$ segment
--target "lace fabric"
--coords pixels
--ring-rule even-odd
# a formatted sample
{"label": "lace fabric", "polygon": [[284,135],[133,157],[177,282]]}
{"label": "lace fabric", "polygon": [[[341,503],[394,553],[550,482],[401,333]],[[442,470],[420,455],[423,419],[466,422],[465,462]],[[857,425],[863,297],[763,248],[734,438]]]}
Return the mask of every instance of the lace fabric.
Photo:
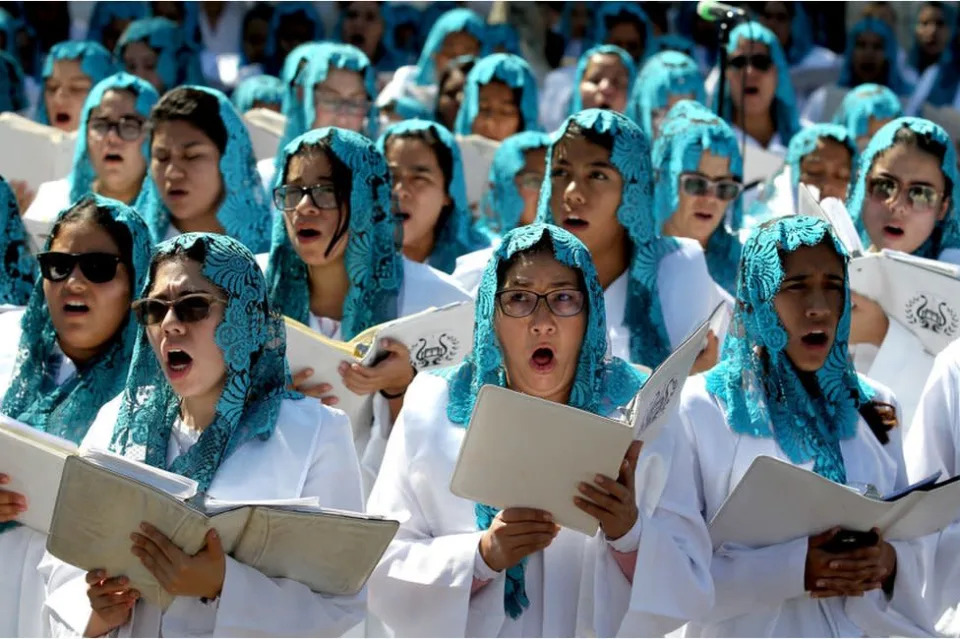
{"label": "lace fabric", "polygon": [[868,135],[869,118],[884,119],[900,118],[903,114],[903,107],[897,95],[890,89],[881,85],[869,83],[860,85],[850,90],[845,96],[833,119],[833,123],[844,126],[854,138]]}
{"label": "lace fabric", "polygon": [[593,44],[601,44],[607,41],[609,20],[624,15],[641,22],[645,31],[643,40],[646,44],[644,53],[639,60],[647,59],[653,52],[653,44],[655,35],[653,23],[638,2],[611,1],[599,3],[591,8],[596,10],[592,16]]}
{"label": "lace fabric", "polygon": [[853,218],[865,246],[871,244],[862,220],[867,178],[877,157],[894,145],[894,138],[898,131],[905,127],[920,135],[936,141],[946,149],[940,168],[947,184],[953,185],[951,191],[947,193],[950,203],[944,219],[937,221],[931,234],[912,255],[930,259],[938,259],[943,250],[950,248],[960,248],[960,217],[956,208],[960,191],[960,173],[957,168],[957,158],[953,142],[949,134],[940,126],[926,119],[909,117],[902,117],[887,123],[872,137],[866,149],[860,154],[856,173],[850,189],[847,201],[847,209]]}
{"label": "lace fabric", "polygon": [[666,109],[672,96],[689,95],[697,102],[706,103],[703,85],[704,79],[697,64],[690,56],[674,51],[665,51],[653,55],[644,65],[636,82],[627,106],[626,115],[639,125],[649,139],[655,140],[653,116],[655,111]]}
{"label": "lace fabric", "polygon": [[[126,385],[123,389],[118,419],[110,444],[112,451],[159,468],[163,468],[197,481],[201,492],[207,491],[221,463],[242,444],[255,439],[266,440],[273,434],[282,400],[303,396],[286,389],[285,336],[282,318],[270,311],[265,281],[252,253],[238,241],[219,234],[187,233],[159,244],[155,250],[154,260],[179,252],[186,252],[198,242],[205,246],[205,257],[201,270],[205,278],[218,287],[227,300],[221,321],[215,331],[215,341],[223,354],[227,377],[217,405],[213,423],[203,431],[196,445],[167,465],[167,450],[173,424],[179,414],[180,399],[167,381],[150,344],[145,329],[138,329]],[[147,295],[153,283],[148,280],[142,288],[141,296]]]}
{"label": "lace fabric", "polygon": [[[48,79],[53,73],[55,61],[63,60],[79,60],[82,72],[90,78],[94,85],[118,70],[110,52],[97,42],[89,41],[66,41],[54,45],[51,49],[45,60],[42,73],[42,81]],[[50,125],[45,99],[45,92],[41,90],[35,113],[35,120],[42,124]]]}
{"label": "lace fabric", "polygon": [[447,273],[453,273],[457,257],[489,246],[489,238],[478,228],[473,225],[472,217],[467,198],[464,174],[459,146],[451,133],[442,124],[421,120],[409,120],[396,123],[387,128],[377,141],[377,148],[385,156],[387,143],[391,137],[404,137],[413,135],[429,129],[436,137],[451,153],[453,166],[452,176],[448,176],[448,194],[452,201],[452,210],[443,227],[435,232],[434,249],[427,261],[430,266]]}
{"label": "lace fabric", "polygon": [[471,35],[481,43],[481,52],[486,50],[487,30],[487,25],[481,17],[470,9],[457,8],[444,12],[430,28],[417,64],[418,70],[415,80],[416,84],[423,86],[435,84],[439,80],[439,76],[443,69],[436,69],[434,58],[436,54],[441,48],[448,35],[459,32],[465,32]]}
{"label": "lace fabric", "polygon": [[[80,125],[78,131],[73,161],[73,169],[68,177],[70,202],[75,202],[92,190],[96,176],[94,168],[90,160],[87,140],[89,119],[93,109],[99,107],[105,93],[111,90],[121,90],[131,92],[135,97],[135,111],[146,120],[153,106],[159,99],[159,95],[152,85],[136,76],[121,71],[102,80],[92,88],[83,106]],[[141,152],[148,166],[150,158],[150,136],[145,134],[141,148]],[[144,182],[149,179],[145,173],[143,178]]]}
{"label": "lace fabric", "polygon": [[[848,254],[827,223],[814,217],[790,216],[771,221],[754,230],[744,247],[737,289],[737,304],[720,361],[706,376],[707,392],[722,401],[727,423],[734,432],[760,438],[773,438],[792,462],[798,464],[814,461],[814,472],[839,483],[846,483],[846,473],[839,442],[856,436],[860,406],[874,397],[874,390],[858,377],[847,356],[850,327],[850,297],[847,270]],[[807,391],[785,351],[789,337],[774,307],[774,299],[779,291],[784,275],[781,254],[793,252],[803,246],[814,246],[825,241],[843,258],[845,287],[843,310],[838,321],[835,339],[825,363],[816,373],[817,394],[813,396]]]}
{"label": "lace fabric", "polygon": [[306,67],[312,59],[322,51],[327,43],[309,42],[298,46],[290,52],[284,61],[280,76],[284,89],[281,110],[286,119],[284,133],[279,142],[275,160],[275,174],[279,173],[280,157],[286,145],[300,134],[306,130],[306,125],[303,121],[303,105],[298,93],[303,91]]}
{"label": "lace fabric", "polygon": [[518,108],[521,118],[521,130],[530,131],[540,131],[538,120],[538,92],[536,80],[530,67],[522,57],[507,53],[496,53],[481,58],[467,75],[463,91],[463,99],[454,124],[454,133],[461,135],[471,135],[474,120],[479,113],[480,87],[499,80],[515,92],[520,91]]}
{"label": "lace fabric", "polygon": [[258,102],[280,108],[283,102],[284,92],[284,84],[279,78],[268,75],[255,75],[240,82],[234,91],[231,97],[234,105],[241,115],[252,109],[254,104]]}
{"label": "lace fabric", "polygon": [[852,87],[854,82],[853,65],[853,58],[857,37],[863,33],[869,33],[879,36],[883,41],[887,72],[887,79],[882,83],[898,95],[909,95],[913,88],[900,74],[899,59],[900,48],[895,34],[890,26],[882,20],[872,17],[867,17],[856,22],[850,30],[847,37],[847,45],[844,53],[838,85],[842,87]]}
{"label": "lace fabric", "polygon": [[3,217],[2,224],[4,232],[0,238],[0,255],[4,261],[0,270],[0,304],[26,305],[34,288],[34,283],[38,274],[37,264],[29,249],[26,232],[19,211],[17,200],[12,187],[0,176],[0,213]]}
{"label": "lace fabric", "polygon": [[545,177],[541,190],[538,207],[537,222],[555,223],[555,213],[550,207],[552,192],[551,168],[554,149],[571,123],[576,123],[583,129],[608,136],[614,141],[609,160],[622,176],[623,184],[620,204],[616,213],[617,219],[627,232],[632,248],[624,323],[630,332],[630,361],[655,368],[670,354],[670,343],[662,313],[657,281],[660,259],[680,248],[677,239],[661,236],[653,213],[653,173],[650,158],[650,145],[647,138],[636,124],[621,114],[606,109],[587,109],[569,117],[555,135],[547,155]]}
{"label": "lace fabric", "polygon": [[181,27],[171,20],[161,17],[151,17],[136,20],[130,23],[121,36],[116,46],[115,54],[117,58],[122,60],[125,47],[134,42],[141,42],[148,46],[157,54],[156,71],[163,84],[162,92],[183,84],[203,84],[204,80],[196,54],[183,38]]}
{"label": "lace fabric", "polygon": [[[357,133],[333,127],[308,132],[292,141],[285,149],[282,158],[283,169],[276,184],[283,184],[289,159],[303,148],[323,142],[352,173],[346,250],[344,258],[350,284],[343,308],[341,330],[342,339],[348,340],[367,328],[396,318],[399,313],[399,297],[403,282],[403,262],[396,245],[396,224],[390,206],[390,174],[383,156],[369,139]],[[266,280],[270,302],[275,310],[305,324],[309,324],[310,308],[310,290],[307,267],[293,247],[288,236],[283,213],[275,216]]]}
{"label": "lace fabric", "polygon": [[542,132],[528,131],[510,136],[501,142],[494,155],[489,174],[488,182],[492,187],[486,192],[484,206],[486,215],[484,219],[490,234],[504,234],[519,225],[524,206],[523,200],[515,181],[516,176],[526,164],[525,152],[550,147],[551,135]]}
{"label": "lace fabric", "polygon": [[849,129],[841,125],[821,123],[809,126],[798,132],[790,142],[787,153],[786,162],[791,171],[792,186],[795,190],[800,183],[801,169],[801,160],[815,150],[821,139],[830,139],[843,145],[852,155],[851,171],[856,166],[857,150],[854,138]]}
{"label": "lace fabric", "polygon": [[626,89],[626,95],[631,96],[637,75],[637,68],[630,56],[622,48],[612,45],[598,45],[587,50],[580,56],[575,73],[569,113],[574,114],[582,110],[583,106],[580,88],[584,76],[591,58],[596,55],[612,55],[617,56],[627,73],[628,79],[628,85]]}
{"label": "lace fabric", "polygon": [[[220,116],[228,135],[225,151],[221,156],[219,166],[224,193],[216,216],[226,235],[235,238],[256,253],[268,251],[269,247],[271,216],[271,209],[256,167],[256,162],[250,137],[241,117],[226,96],[214,89],[196,86],[187,87],[208,93],[218,99]],[[141,197],[142,205],[141,209],[156,242],[162,241],[167,235],[171,222],[171,213],[163,201],[157,186],[152,179],[147,181]]]}
{"label": "lace fabric", "polygon": [[[606,322],[603,293],[589,251],[574,235],[553,225],[532,224],[508,232],[486,266],[476,298],[473,350],[462,364],[430,373],[446,378],[449,385],[448,420],[460,426],[467,428],[479,390],[485,385],[507,386],[502,348],[496,336],[495,321],[496,308],[495,297],[498,287],[497,275],[500,264],[517,253],[529,249],[546,237],[550,239],[555,260],[582,273],[587,295],[587,322],[568,405],[596,414],[607,415],[616,407],[626,404],[640,388],[645,378],[629,364],[617,358],[607,358]],[[524,560],[508,569],[504,598],[505,611],[514,620],[530,605],[525,592]],[[499,510],[488,505],[476,504],[475,508],[478,530],[488,529]]]}
{"label": "lace fabric", "polygon": [[[736,134],[728,124],[699,103],[685,100],[676,104],[670,111],[653,147],[652,162],[656,172],[654,192],[654,210],[657,226],[661,229],[678,208],[680,175],[686,172],[697,172],[702,154],[707,151],[713,155],[727,158],[729,162],[729,174],[736,176],[743,176],[743,163]],[[743,218],[741,201],[739,197],[728,208],[726,218],[711,235],[706,245],[706,259],[711,278],[732,294],[736,292],[736,277],[742,249],[738,234]]]}

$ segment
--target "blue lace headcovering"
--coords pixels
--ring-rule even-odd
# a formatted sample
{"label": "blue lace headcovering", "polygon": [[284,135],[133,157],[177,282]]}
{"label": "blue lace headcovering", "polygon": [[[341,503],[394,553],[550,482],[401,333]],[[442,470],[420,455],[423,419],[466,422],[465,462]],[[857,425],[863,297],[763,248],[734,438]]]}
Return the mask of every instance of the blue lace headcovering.
{"label": "blue lace headcovering", "polygon": [[894,137],[901,128],[909,128],[918,135],[928,137],[946,148],[941,167],[947,188],[947,195],[950,199],[949,207],[944,219],[937,222],[930,236],[913,254],[919,257],[938,259],[941,252],[948,248],[960,248],[960,217],[957,212],[957,203],[960,196],[960,178],[957,167],[957,157],[952,139],[942,127],[926,119],[909,117],[894,119],[882,127],[873,137],[864,152],[860,155],[856,178],[851,187],[847,202],[847,209],[853,218],[865,245],[870,243],[861,215],[866,193],[866,181],[877,157],[894,145]]}
{"label": "blue lace headcovering", "polygon": [[487,24],[487,47],[490,52],[502,52],[522,56],[523,54],[521,48],[519,35],[515,27],[509,23]]}
{"label": "blue lace headcovering", "polygon": [[[385,29],[380,42],[385,52],[377,64],[378,70],[394,70],[399,67],[415,63],[422,40],[422,13],[418,8],[408,4],[390,3],[384,3],[379,6]],[[397,31],[402,27],[409,27],[414,29],[412,41],[403,46],[397,39]]]}
{"label": "blue lace headcovering", "polygon": [[833,118],[832,122],[845,126],[855,138],[868,134],[869,118],[884,119],[897,118],[903,116],[903,107],[897,95],[890,88],[877,84],[867,83],[858,86],[850,90],[845,96]]}
{"label": "blue lace headcovering", "polygon": [[[185,43],[192,48],[203,48],[202,35],[199,25],[199,19],[200,3],[185,0],[178,3],[182,16],[179,20],[179,26]],[[152,16],[156,15],[151,4],[150,15]]]}
{"label": "blue lace headcovering", "polygon": [[666,34],[654,38],[653,52],[657,53],[671,51],[681,53],[692,58],[695,54],[696,50],[696,44],[688,38],[677,34]]}
{"label": "blue lace headcovering", "polygon": [[275,3],[265,47],[265,58],[268,62],[267,72],[275,73],[286,61],[277,59],[280,53],[278,49],[279,43],[277,38],[281,23],[285,18],[299,14],[311,24],[313,32],[309,42],[315,43],[324,40],[325,35],[323,23],[313,2],[291,0]]}
{"label": "blue lace headcovering", "polygon": [[281,111],[286,119],[284,135],[279,142],[275,162],[275,171],[279,171],[279,157],[287,143],[299,135],[292,132],[299,131],[305,131],[307,125],[303,123],[303,106],[302,99],[297,97],[298,89],[302,91],[309,61],[324,49],[329,43],[310,42],[299,45],[290,52],[284,61],[280,76],[284,89]]}
{"label": "blue lace headcovering", "polygon": [[3,261],[0,270],[0,304],[26,305],[34,288],[34,283],[38,273],[36,263],[30,252],[27,235],[20,215],[16,196],[6,180],[0,177],[0,215],[4,232],[0,238],[0,257]]}
{"label": "blue lace headcovering", "polygon": [[124,47],[135,42],[142,42],[151,48],[157,55],[156,71],[163,84],[162,91],[170,90],[181,84],[195,84],[202,83],[204,79],[192,51],[183,39],[181,27],[169,19],[161,17],[154,17],[136,20],[129,25],[118,41],[115,52],[116,58],[122,61]]}
{"label": "blue lace headcovering", "polygon": [[605,44],[608,36],[608,22],[622,16],[627,16],[638,21],[642,26],[644,33],[645,50],[638,63],[654,52],[654,42],[655,36],[653,24],[646,13],[637,2],[627,2],[617,0],[593,5],[594,12],[592,16],[592,26],[593,44]]}
{"label": "blue lace headcovering", "polygon": [[522,121],[522,130],[540,130],[538,119],[538,92],[536,80],[529,65],[519,56],[507,53],[496,53],[484,57],[477,62],[468,74],[464,86],[464,96],[454,126],[454,133],[461,135],[471,135],[473,122],[478,113],[480,88],[489,83],[498,81],[504,83],[511,89],[520,93],[518,108]]}
{"label": "blue lace headcovering", "polygon": [[626,110],[626,115],[636,122],[650,139],[654,139],[653,111],[667,108],[671,95],[692,95],[697,102],[705,103],[704,80],[697,63],[688,55],[675,51],[664,51],[651,56],[641,69]]}
{"label": "blue lace headcovering", "polygon": [[583,109],[582,99],[579,88],[591,58],[596,55],[613,55],[617,56],[627,73],[628,79],[628,85],[626,91],[627,96],[631,96],[637,75],[637,68],[630,56],[622,48],[612,45],[598,45],[584,52],[579,58],[575,74],[569,114],[573,114]]}
{"label": "blue lace headcovering", "polygon": [[[302,149],[322,144],[352,172],[346,250],[343,258],[350,282],[342,313],[341,338],[347,341],[367,328],[397,318],[399,311],[399,296],[403,282],[403,262],[396,245],[396,224],[391,211],[390,188],[390,174],[383,156],[372,141],[358,133],[334,127],[329,127],[311,131],[295,139],[285,148],[282,158],[283,171],[278,175],[277,184],[283,185],[289,159]],[[309,323],[310,309],[310,292],[307,267],[295,251],[287,234],[283,213],[275,216],[267,274],[268,290],[271,303],[277,311],[305,324]]]}
{"label": "blue lace headcovering", "polygon": [[819,123],[804,128],[794,136],[788,147],[786,162],[790,167],[793,188],[798,188],[801,172],[801,160],[816,149],[820,139],[829,138],[845,146],[852,154],[851,176],[856,165],[857,149],[854,137],[846,127],[836,124]]}
{"label": "blue lace headcovering", "polygon": [[88,24],[88,29],[85,40],[102,43],[103,31],[113,20],[127,20],[132,21],[147,17],[150,13],[147,2],[120,0],[116,1],[99,1],[95,3],[91,17]]}
{"label": "blue lace headcovering", "polygon": [[617,219],[627,232],[632,248],[624,323],[630,331],[630,358],[632,362],[654,367],[663,361],[671,351],[669,338],[663,318],[657,284],[658,267],[660,259],[679,248],[679,243],[674,238],[662,237],[653,212],[653,172],[650,159],[650,143],[639,127],[624,115],[606,109],[587,109],[569,117],[556,133],[547,155],[545,177],[539,198],[537,221],[545,223],[555,223],[554,212],[550,207],[552,192],[551,167],[556,145],[561,141],[570,124],[574,122],[582,128],[612,138],[610,161],[621,175],[623,182],[620,204],[616,213]]}
{"label": "blue lace headcovering", "polygon": [[255,102],[273,105],[279,108],[282,106],[284,94],[284,84],[279,78],[268,75],[256,75],[243,80],[236,88],[231,97],[233,102],[239,113],[243,114],[252,109]]}
{"label": "blue lace headcovering", "polygon": [[458,32],[467,32],[479,41],[481,45],[481,53],[486,50],[486,33],[487,27],[483,19],[471,10],[463,8],[456,8],[448,11],[438,18],[430,29],[417,64],[419,70],[415,78],[416,83],[421,86],[436,84],[443,69],[436,69],[434,56],[442,47],[444,42],[448,35]]}
{"label": "blue lace headcovering", "polygon": [[790,65],[798,65],[810,52],[814,46],[813,38],[814,29],[804,8],[802,2],[793,2],[788,4],[793,14],[790,20],[790,47],[784,52]]}
{"label": "blue lace headcovering", "polygon": [[837,85],[844,87],[851,87],[855,81],[853,73],[853,55],[858,36],[863,33],[871,33],[879,36],[883,39],[885,56],[888,71],[886,81],[882,83],[899,95],[909,94],[912,88],[900,74],[899,65],[899,46],[895,34],[888,24],[878,18],[868,17],[860,20],[852,27],[847,36],[847,43]]}
{"label": "blue lace headcovering", "polygon": [[[24,86],[24,72],[17,59],[4,51],[0,51],[0,112],[13,111],[20,111],[26,108],[28,104]],[[44,117],[46,117],[46,110],[44,109]]]}
{"label": "blue lace headcovering", "polygon": [[[808,216],[789,216],[766,223],[754,230],[744,247],[737,289],[737,305],[720,361],[706,376],[707,391],[722,401],[728,425],[736,433],[762,438],[773,438],[792,462],[798,465],[814,461],[814,472],[839,483],[846,483],[846,472],[839,442],[856,436],[859,406],[872,399],[875,391],[858,377],[847,356],[850,327],[850,300],[847,273],[847,253],[826,222]],[[825,364],[815,373],[819,396],[811,396],[786,353],[788,335],[774,307],[774,301],[784,277],[782,254],[794,252],[803,246],[814,246],[826,241],[844,261],[845,298],[834,341]]]}
{"label": "blue lace headcovering", "polygon": [[542,132],[528,131],[513,135],[502,141],[495,153],[490,169],[488,181],[491,187],[486,193],[485,211],[492,216],[487,222],[493,233],[503,234],[515,228],[519,223],[524,207],[523,199],[518,190],[515,180],[517,173],[521,171],[526,163],[525,155],[527,151],[543,148],[548,148],[551,142],[551,135]]}
{"label": "blue lace headcovering", "polygon": [[[91,80],[94,85],[107,76],[115,73],[117,69],[110,52],[97,42],[87,41],[64,41],[53,46],[46,58],[42,73],[43,80],[49,78],[53,73],[55,62],[61,60],[79,60],[81,69]],[[50,124],[45,99],[45,93],[41,90],[36,109],[35,120],[43,124]]]}

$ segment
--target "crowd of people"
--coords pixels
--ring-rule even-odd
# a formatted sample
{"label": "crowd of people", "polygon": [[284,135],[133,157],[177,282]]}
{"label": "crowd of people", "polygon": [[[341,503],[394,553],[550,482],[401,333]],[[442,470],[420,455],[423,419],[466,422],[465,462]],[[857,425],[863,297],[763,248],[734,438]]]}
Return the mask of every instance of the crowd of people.
{"label": "crowd of people", "polygon": [[[74,567],[46,552],[46,536],[16,521],[32,506],[0,466],[0,636],[340,636],[359,628],[368,636],[960,636],[960,520],[929,536],[887,539],[881,530],[863,544],[837,547],[838,527],[770,546],[713,545],[708,524],[757,458],[770,456],[836,483],[891,494],[939,472],[943,480],[960,474],[960,339],[936,354],[876,299],[851,289],[851,260],[861,255],[831,222],[801,213],[801,191],[847,214],[867,254],[889,250],[928,260],[960,280],[960,181],[956,144],[960,137],[960,31],[955,3],[869,3],[843,33],[827,3],[747,2],[718,49],[718,27],[697,17],[694,2],[330,3],[290,2],[123,2],[96,2],[85,32],[71,21],[67,3],[4,3],[0,13],[0,109],[76,136],[72,171],[42,184],[0,180],[0,415],[91,449],[100,449],[193,479],[208,497],[237,501],[316,497],[322,506],[399,520],[399,531],[361,592],[347,596],[316,592],[294,579],[270,577],[228,555],[214,529],[191,555],[149,522],[130,532],[130,552],[174,599],[167,609],[144,599],[125,575]],[[494,385],[603,416],[618,416],[656,368],[721,306],[729,321],[710,333],[681,391],[679,406],[656,440],[631,444],[616,475],[580,484],[569,500],[600,523],[593,538],[557,524],[552,513],[520,504],[502,510],[456,496],[449,485],[481,386]],[[341,362],[338,379],[315,384],[313,368],[290,368],[282,315],[345,342],[373,326],[456,302],[475,304],[472,351],[456,366],[418,372],[407,345],[387,339],[375,363]],[[245,115],[262,108],[284,118],[275,154],[258,160]],[[332,384],[373,398],[369,423],[350,424]],[[56,219],[40,246],[23,222]],[[487,166],[465,149],[479,138],[495,149]],[[914,41],[902,48],[895,30],[915,17]],[[488,176],[478,198],[467,187],[480,170]]]}

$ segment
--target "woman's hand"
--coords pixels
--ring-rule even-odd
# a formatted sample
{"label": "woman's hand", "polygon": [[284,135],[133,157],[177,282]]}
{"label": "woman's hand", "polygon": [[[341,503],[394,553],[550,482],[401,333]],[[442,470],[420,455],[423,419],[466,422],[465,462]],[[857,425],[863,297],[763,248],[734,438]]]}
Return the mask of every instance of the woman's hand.
{"label": "woman's hand", "polygon": [[384,339],[380,341],[380,346],[387,354],[385,358],[374,366],[366,367],[356,363],[342,362],[338,369],[347,388],[353,392],[360,395],[368,394],[380,391],[390,395],[399,395],[403,393],[412,381],[415,374],[414,370],[410,363],[410,352],[402,342],[390,339]]}
{"label": "woman's hand", "polygon": [[85,637],[98,637],[112,631],[128,622],[132,610],[139,596],[138,592],[130,588],[129,581],[126,577],[120,577],[110,578],[104,570],[95,570],[86,573],[86,581],[88,585],[87,595],[91,605],[92,612],[84,633]]}
{"label": "woman's hand", "polygon": [[[26,497],[19,493],[7,490],[0,489],[0,524],[14,520],[27,510],[27,504]],[[0,473],[0,485],[10,483],[10,477]]]}
{"label": "woman's hand", "polygon": [[716,365],[719,357],[719,341],[712,329],[707,332],[707,343],[696,359],[690,373],[692,375],[708,371]]}
{"label": "woman's hand", "polygon": [[150,524],[143,522],[141,526],[141,533],[131,533],[134,544],[131,551],[154,576],[165,590],[175,596],[193,597],[215,599],[221,592],[225,575],[226,560],[220,539],[214,528],[207,532],[205,546],[195,555],[188,555]]}
{"label": "woman's hand", "polygon": [[867,343],[873,344],[879,347],[885,338],[889,328],[889,320],[886,314],[877,302],[851,291],[851,325],[849,342],[852,344]]}
{"label": "woman's hand", "polygon": [[293,375],[290,389],[297,391],[307,396],[319,399],[326,405],[335,406],[339,401],[337,396],[329,394],[334,388],[329,384],[323,383],[315,385],[307,385],[306,382],[316,372],[311,368],[306,368]]}
{"label": "woman's hand", "polygon": [[509,508],[498,513],[491,525],[481,538],[479,545],[480,554],[486,564],[494,571],[500,572],[517,564],[525,557],[547,548],[559,532],[560,527],[555,524],[551,514],[541,510],[528,508]]}
{"label": "woman's hand", "polygon": [[831,553],[821,549],[841,528],[834,528],[821,534],[809,538],[805,575],[805,589],[810,592],[811,597],[820,598],[843,596],[861,596],[866,592],[883,587],[896,573],[896,552],[890,544],[878,537],[878,542],[874,545],[856,549],[841,553]]}
{"label": "woman's hand", "polygon": [[630,446],[621,464],[618,480],[614,480],[602,475],[597,475],[595,485],[581,483],[579,487],[582,496],[573,497],[576,506],[599,521],[600,527],[609,539],[615,540],[628,533],[636,523],[638,516],[638,509],[636,504],[635,475],[637,461],[643,442],[634,440]]}
{"label": "woman's hand", "polygon": [[22,180],[11,180],[9,183],[13,190],[17,201],[20,214],[24,215],[27,210],[35,199],[36,192],[30,189],[26,181]]}

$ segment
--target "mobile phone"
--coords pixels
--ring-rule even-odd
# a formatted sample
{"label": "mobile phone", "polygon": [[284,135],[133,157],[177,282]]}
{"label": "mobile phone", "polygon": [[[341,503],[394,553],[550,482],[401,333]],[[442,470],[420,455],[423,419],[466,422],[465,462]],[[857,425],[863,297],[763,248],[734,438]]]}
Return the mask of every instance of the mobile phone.
{"label": "mobile phone", "polygon": [[820,549],[832,553],[839,553],[846,552],[875,545],[879,542],[879,535],[874,531],[867,531],[841,530],[825,544]]}

